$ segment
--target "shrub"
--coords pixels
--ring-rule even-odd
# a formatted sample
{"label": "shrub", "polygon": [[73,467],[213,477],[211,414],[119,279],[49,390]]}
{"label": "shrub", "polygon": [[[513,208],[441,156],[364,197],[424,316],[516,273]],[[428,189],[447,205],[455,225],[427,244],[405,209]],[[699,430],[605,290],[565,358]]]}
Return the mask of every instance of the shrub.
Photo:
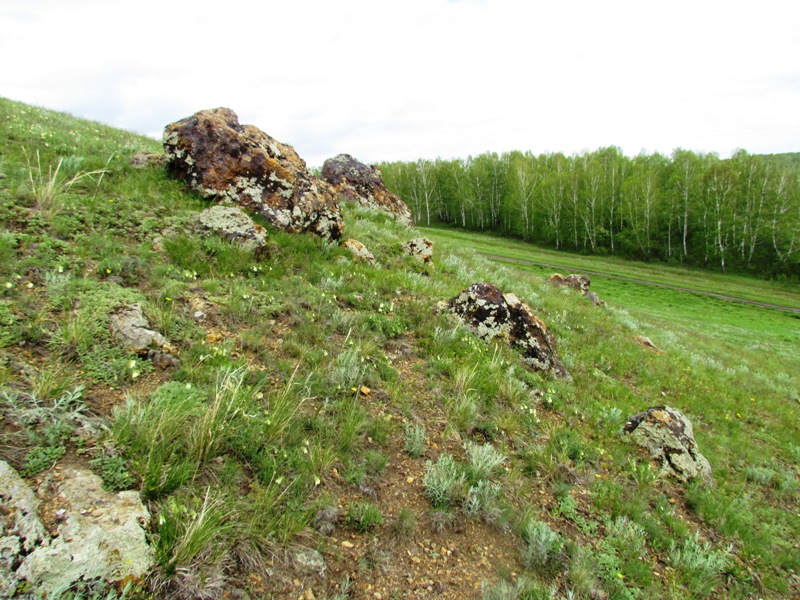
{"label": "shrub", "polygon": [[459,504],[463,497],[466,477],[460,465],[448,454],[442,454],[436,463],[427,460],[425,473],[423,477],[423,484],[427,495],[434,507],[439,508],[453,507]]}

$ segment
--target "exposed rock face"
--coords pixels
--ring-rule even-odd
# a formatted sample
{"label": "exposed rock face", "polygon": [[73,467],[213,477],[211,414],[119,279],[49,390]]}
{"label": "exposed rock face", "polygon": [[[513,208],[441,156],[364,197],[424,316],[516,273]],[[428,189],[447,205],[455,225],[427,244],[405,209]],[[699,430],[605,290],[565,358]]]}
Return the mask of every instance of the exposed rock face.
{"label": "exposed rock face", "polygon": [[202,231],[215,233],[247,249],[253,250],[255,255],[260,258],[269,256],[266,230],[256,223],[243,211],[237,207],[231,206],[215,205],[200,212],[197,218],[198,227]]}
{"label": "exposed rock face", "polygon": [[556,287],[566,286],[574,289],[583,294],[589,293],[590,281],[589,277],[585,275],[573,274],[566,276],[557,273],[552,275],[548,279],[549,282]]}
{"label": "exposed rock face", "polygon": [[137,492],[130,491],[113,494],[103,490],[101,479],[89,471],[69,468],[62,471],[63,480],[57,485],[58,499],[66,510],[65,519],[59,527],[59,536],[39,547],[26,557],[16,574],[21,578],[28,580],[37,592],[45,596],[54,595],[78,581],[100,579],[109,582],[117,582],[130,578],[138,579],[145,576],[154,562],[153,551],[147,544],[143,527],[149,520],[150,514],[142,504]]}
{"label": "exposed rock face", "polygon": [[376,261],[374,255],[359,241],[351,238],[342,242],[342,246],[349,250],[353,255],[353,256],[370,264],[374,265]]}
{"label": "exposed rock face", "polygon": [[227,198],[248,211],[261,214],[277,227],[290,232],[312,232],[327,239],[339,239],[342,231],[342,219],[336,195],[330,186],[309,174],[305,163],[289,145],[283,144],[252,125],[240,125],[236,114],[226,107],[202,111],[165,127],[164,144],[168,160],[167,169],[171,174],[186,181],[191,187],[207,197]]}
{"label": "exposed rock face", "polygon": [[156,348],[164,348],[167,344],[167,340],[159,333],[149,328],[149,324],[143,314],[141,307],[138,303],[121,308],[110,316],[109,323],[112,338],[119,342],[130,353],[145,354],[150,350]]}
{"label": "exposed rock face", "polygon": [[153,552],[146,542],[143,526],[149,521],[149,514],[136,492],[131,491],[114,494],[103,491],[101,478],[86,470],[67,468],[62,471],[60,481],[56,483],[56,499],[65,516],[58,529],[59,536],[51,539],[38,517],[39,503],[34,493],[10,466],[0,460],[0,496],[4,510],[0,512],[0,553],[0,597],[11,597],[20,581],[28,580],[36,597],[56,596],[77,582],[97,579],[111,583],[133,578],[143,578],[154,564]]}
{"label": "exposed rock face", "polygon": [[662,472],[674,475],[684,483],[698,476],[710,483],[712,474],[709,462],[699,451],[693,435],[693,427],[688,418],[679,411],[668,406],[657,406],[649,409],[630,418],[624,427],[624,431],[632,436],[638,444],[646,449],[654,459],[662,464]]}
{"label": "exposed rock face", "polygon": [[411,213],[407,206],[398,196],[387,190],[377,167],[363,164],[348,154],[341,154],[324,162],[321,174],[323,180],[332,185],[343,200],[358,203],[363,205],[388,211],[399,221],[409,226],[413,225]]}
{"label": "exposed rock face", "polygon": [[550,333],[542,320],[535,316],[529,307],[523,303],[513,294],[504,294],[494,285],[487,283],[475,283],[447,303],[450,310],[457,315],[481,338],[487,341],[498,337],[507,341],[521,351],[525,362],[534,370],[550,372],[557,377],[570,380],[571,376],[558,358],[554,336]]}
{"label": "exposed rock face", "polygon": [[426,238],[416,238],[402,243],[402,249],[405,253],[415,257],[423,263],[426,264],[432,264],[432,260],[434,244],[432,241]]}

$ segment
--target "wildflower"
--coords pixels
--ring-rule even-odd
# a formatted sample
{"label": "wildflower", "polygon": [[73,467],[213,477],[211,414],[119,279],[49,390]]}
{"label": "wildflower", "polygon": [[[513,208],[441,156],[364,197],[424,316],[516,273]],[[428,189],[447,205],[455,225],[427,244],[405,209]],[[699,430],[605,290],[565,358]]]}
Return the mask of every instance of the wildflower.
{"label": "wildflower", "polygon": [[186,383],[185,386],[186,389],[191,389],[191,383]]}
{"label": "wildflower", "polygon": [[316,477],[315,475],[314,484],[315,486],[319,486],[321,482],[319,477]]}
{"label": "wildflower", "polygon": [[136,361],[132,359],[132,360],[129,361],[128,367],[131,369],[132,369],[135,367],[136,363]]}
{"label": "wildflower", "polygon": [[137,371],[133,371],[131,374],[131,378],[134,379],[136,379],[140,374],[141,373]]}
{"label": "wildflower", "polygon": [[34,287],[34,284],[31,282],[30,281],[27,285],[27,286],[29,289]]}
{"label": "wildflower", "polygon": [[111,269],[110,268],[106,268],[105,270],[106,274],[110,274],[111,273]]}
{"label": "wildflower", "polygon": [[13,287],[13,283],[11,282],[6,282],[5,286],[7,289],[11,289]]}
{"label": "wildflower", "polygon": [[165,297],[165,301],[167,302],[171,302],[172,300],[173,299],[169,297]]}

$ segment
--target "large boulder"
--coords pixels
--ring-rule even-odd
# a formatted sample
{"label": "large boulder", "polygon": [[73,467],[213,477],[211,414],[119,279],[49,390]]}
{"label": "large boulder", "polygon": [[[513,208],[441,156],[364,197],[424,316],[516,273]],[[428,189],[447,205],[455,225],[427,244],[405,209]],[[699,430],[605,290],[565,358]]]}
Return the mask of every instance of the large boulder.
{"label": "large boulder", "polygon": [[205,110],[166,126],[164,134],[164,145],[168,161],[167,168],[170,174],[187,182],[189,186],[207,197],[227,198],[248,211],[262,215],[278,228],[291,232],[311,232],[328,239],[338,239],[343,231],[342,219],[336,195],[330,186],[311,175],[304,162],[291,146],[281,143],[252,125],[240,125],[236,114],[228,108]]}
{"label": "large boulder", "polygon": [[387,190],[378,167],[363,164],[348,154],[340,154],[324,162],[321,174],[322,179],[331,185],[338,193],[342,200],[357,203],[362,205],[387,211],[399,221],[409,226],[413,225],[411,213],[406,204],[395,194]]}
{"label": "large boulder", "polygon": [[712,472],[709,462],[699,451],[693,433],[693,427],[688,418],[679,411],[668,406],[656,406],[635,415],[629,419],[623,429],[624,432],[630,434],[637,443],[648,451],[652,458],[660,463],[663,473],[672,475],[684,482],[699,477],[710,484]]}
{"label": "large boulder", "polygon": [[558,358],[554,336],[548,330],[544,322],[536,316],[528,306],[522,302],[513,294],[505,294],[491,283],[475,283],[447,302],[447,307],[472,329],[477,336],[487,341],[497,338],[506,340],[520,351],[526,364],[534,370],[548,372],[559,378],[571,380],[571,376]]}

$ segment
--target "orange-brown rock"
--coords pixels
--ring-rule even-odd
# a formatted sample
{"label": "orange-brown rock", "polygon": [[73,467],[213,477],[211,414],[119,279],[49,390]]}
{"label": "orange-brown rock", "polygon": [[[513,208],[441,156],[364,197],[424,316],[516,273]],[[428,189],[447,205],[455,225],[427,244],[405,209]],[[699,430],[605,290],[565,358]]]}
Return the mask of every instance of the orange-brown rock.
{"label": "orange-brown rock", "polygon": [[322,179],[332,185],[342,200],[356,203],[389,212],[399,221],[409,226],[413,225],[411,213],[406,204],[395,194],[387,190],[380,173],[377,167],[363,164],[348,154],[341,154],[324,162],[321,174]]}
{"label": "orange-brown rock", "polygon": [[556,287],[566,286],[574,289],[585,295],[589,292],[590,283],[590,279],[587,275],[571,274],[566,277],[557,273],[552,275],[548,279],[549,282]]}
{"label": "orange-brown rock", "polygon": [[167,168],[170,174],[187,182],[189,186],[206,196],[219,199],[228,198],[249,212],[260,214],[278,228],[292,232],[311,232],[328,239],[339,239],[342,231],[342,219],[336,195],[330,186],[313,176],[291,146],[281,143],[252,125],[240,125],[236,114],[226,107],[203,111],[166,126],[164,134],[164,145],[168,161]]}

